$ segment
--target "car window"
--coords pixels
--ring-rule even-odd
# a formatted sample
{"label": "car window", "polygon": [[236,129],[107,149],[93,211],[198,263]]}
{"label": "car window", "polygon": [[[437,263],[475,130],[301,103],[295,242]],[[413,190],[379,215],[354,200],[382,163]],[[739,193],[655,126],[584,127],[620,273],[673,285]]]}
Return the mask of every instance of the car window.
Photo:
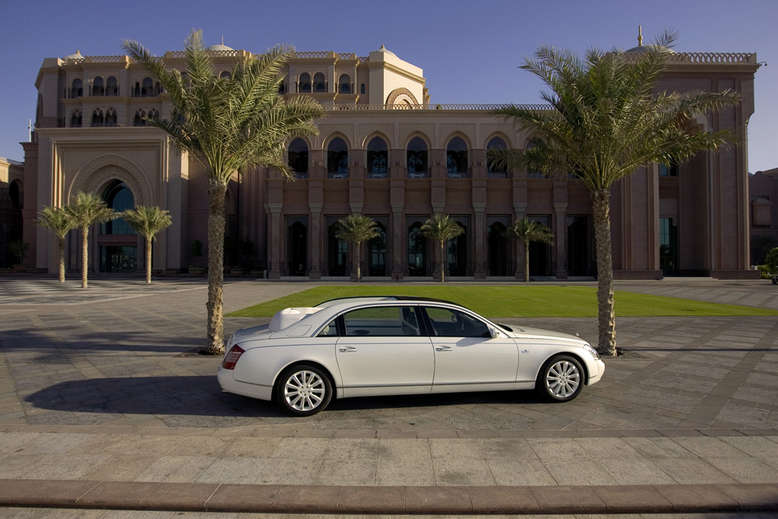
{"label": "car window", "polygon": [[356,310],[347,313],[343,316],[345,327],[346,336],[417,336],[421,335],[416,308],[408,306],[393,306],[391,307],[375,307]]}
{"label": "car window", "polygon": [[337,319],[333,319],[319,332],[318,337],[329,337],[338,336],[337,323]]}
{"label": "car window", "polygon": [[445,308],[435,307],[425,307],[432,329],[432,335],[439,337],[491,337],[491,334],[487,326],[481,321],[462,312]]}

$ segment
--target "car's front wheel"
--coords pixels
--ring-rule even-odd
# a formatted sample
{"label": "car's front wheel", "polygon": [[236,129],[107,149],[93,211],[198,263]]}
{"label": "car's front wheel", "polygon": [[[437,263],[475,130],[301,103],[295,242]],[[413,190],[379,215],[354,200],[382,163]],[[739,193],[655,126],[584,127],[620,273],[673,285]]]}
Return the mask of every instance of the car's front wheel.
{"label": "car's front wheel", "polygon": [[333,390],[329,376],[319,367],[308,364],[300,364],[291,367],[283,372],[278,380],[275,393],[277,402],[285,412],[294,416],[309,416],[319,412],[326,408],[331,401]]}
{"label": "car's front wheel", "polygon": [[575,357],[568,355],[559,355],[550,359],[543,367],[539,375],[537,383],[537,389],[545,396],[554,401],[562,402],[574,399],[581,391],[584,381],[584,372],[580,363]]}

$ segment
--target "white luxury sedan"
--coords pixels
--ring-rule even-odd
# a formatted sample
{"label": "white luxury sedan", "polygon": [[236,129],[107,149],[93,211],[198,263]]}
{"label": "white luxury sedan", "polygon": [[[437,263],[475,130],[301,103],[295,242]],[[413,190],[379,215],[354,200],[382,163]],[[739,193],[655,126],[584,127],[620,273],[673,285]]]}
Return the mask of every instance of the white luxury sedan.
{"label": "white luxury sedan", "polygon": [[274,316],[269,325],[239,330],[228,341],[226,354],[218,372],[218,381],[223,391],[276,402],[289,414],[306,417],[325,409],[334,398],[431,393],[537,389],[552,401],[570,401],[579,394],[583,386],[595,383],[603,376],[605,366],[594,349],[579,337],[545,330],[496,324],[459,305],[434,299],[393,296],[336,298],[313,307],[283,309]]}

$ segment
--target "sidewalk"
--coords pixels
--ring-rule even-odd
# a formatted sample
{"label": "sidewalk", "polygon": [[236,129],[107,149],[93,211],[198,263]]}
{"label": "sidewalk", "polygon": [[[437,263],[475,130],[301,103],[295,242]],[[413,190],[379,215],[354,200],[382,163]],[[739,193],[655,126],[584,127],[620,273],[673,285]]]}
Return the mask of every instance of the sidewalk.
{"label": "sidewalk", "polygon": [[42,432],[42,428],[4,426],[0,438],[0,505],[241,512],[334,513],[593,513],[737,511],[778,511],[778,434],[705,436],[690,430],[685,436],[667,436],[658,431],[634,431],[587,437],[521,432],[501,438],[450,438],[441,430],[439,437],[403,437],[400,431],[373,432],[353,430],[353,438],[319,438],[314,431],[298,430],[296,436],[271,436],[271,429],[240,427],[213,435],[210,429],[165,430],[161,428],[104,432],[67,432],[69,426],[48,427],[62,432]]}

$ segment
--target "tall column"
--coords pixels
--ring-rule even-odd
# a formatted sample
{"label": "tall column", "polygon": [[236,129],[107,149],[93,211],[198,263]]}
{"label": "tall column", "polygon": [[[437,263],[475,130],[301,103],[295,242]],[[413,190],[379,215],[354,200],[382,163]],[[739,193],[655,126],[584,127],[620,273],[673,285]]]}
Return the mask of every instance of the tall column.
{"label": "tall column", "polygon": [[321,205],[315,206],[311,205],[310,210],[310,234],[311,256],[311,264],[309,274],[310,279],[320,279],[321,275],[320,265],[321,263]]}
{"label": "tall column", "polygon": [[267,204],[268,212],[270,213],[269,240],[270,255],[269,262],[270,264],[269,279],[279,279],[281,274],[280,264],[281,260],[281,237],[282,229],[281,204]]}
{"label": "tall column", "polygon": [[[523,170],[521,171],[511,170],[513,197],[513,205],[515,217],[514,223],[526,217],[528,202],[527,173]],[[515,278],[524,280],[524,264],[525,248],[521,241],[514,237],[515,251]]]}
{"label": "tall column", "polygon": [[556,262],[556,275],[557,279],[567,279],[568,275],[567,266],[567,252],[566,248],[567,240],[567,202],[559,202],[554,204],[554,242]]}
{"label": "tall column", "polygon": [[407,174],[405,162],[405,149],[391,149],[390,154],[390,203],[392,214],[391,223],[392,249],[392,278],[399,281],[403,278],[407,268],[405,250],[405,237],[407,233],[404,210],[405,186]]}
{"label": "tall column", "polygon": [[[516,279],[524,280],[524,276],[525,246],[523,242],[512,235],[515,248],[515,256],[516,260],[515,265],[515,275]],[[515,215],[514,224],[527,216],[526,212],[527,204],[514,204],[514,211]]]}
{"label": "tall column", "polygon": [[486,279],[487,267],[486,263],[487,259],[488,244],[486,242],[486,235],[485,231],[486,225],[485,205],[473,203],[474,213],[474,221],[473,225],[474,231],[474,245],[473,247],[474,253],[473,257],[475,262],[474,277],[477,279]]}

